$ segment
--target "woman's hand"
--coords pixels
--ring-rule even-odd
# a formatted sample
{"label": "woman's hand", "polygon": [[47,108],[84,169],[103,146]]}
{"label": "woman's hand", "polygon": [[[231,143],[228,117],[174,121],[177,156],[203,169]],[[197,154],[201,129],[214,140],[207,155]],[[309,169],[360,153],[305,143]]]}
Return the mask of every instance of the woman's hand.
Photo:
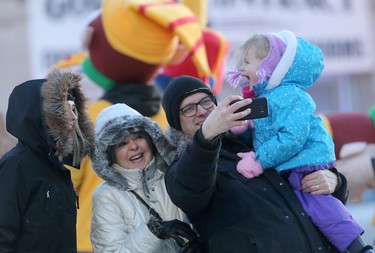
{"label": "woman's hand", "polygon": [[[251,111],[249,108],[241,112],[233,113],[240,108],[252,102],[252,99],[244,99],[240,96],[236,95],[233,95],[228,97],[217,106],[209,115],[204,122],[202,126],[202,133],[205,139],[209,141],[213,139],[220,134],[225,132],[234,127],[244,125],[247,121],[239,121],[237,120],[249,114]],[[240,101],[232,104],[230,103],[236,100],[242,100]]]}
{"label": "woman's hand", "polygon": [[338,179],[335,173],[334,173],[329,170],[320,170],[312,173],[308,174],[302,179],[301,184],[302,190],[304,193],[319,194],[329,194],[333,193],[337,185],[338,181]]}

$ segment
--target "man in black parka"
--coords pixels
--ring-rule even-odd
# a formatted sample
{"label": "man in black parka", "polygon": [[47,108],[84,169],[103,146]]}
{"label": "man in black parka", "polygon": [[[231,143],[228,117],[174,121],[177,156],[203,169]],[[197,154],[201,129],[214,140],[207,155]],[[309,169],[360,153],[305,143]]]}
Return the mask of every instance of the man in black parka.
{"label": "man in black parka", "polygon": [[[176,147],[178,155],[175,161],[165,175],[167,190],[173,202],[184,211],[201,236],[204,247],[204,252],[225,253],[240,253],[244,252],[251,253],[318,253],[339,252],[333,248],[312,223],[285,179],[273,170],[268,170],[258,177],[249,180],[237,172],[236,166],[240,158],[236,154],[240,152],[248,152],[251,148],[242,143],[231,134],[228,130],[241,124],[238,120],[250,112],[233,113],[250,101],[246,100],[230,105],[233,100],[241,98],[237,96],[230,96],[217,105],[216,100],[211,91],[203,82],[195,78],[187,76],[173,78],[164,94],[163,105],[170,127],[167,133],[171,141]],[[333,168],[325,174],[308,174],[309,179],[301,186],[308,192],[312,192],[316,185],[320,184],[320,191],[324,185],[326,193],[332,193],[345,203],[347,196],[346,179]],[[331,181],[326,178],[336,179]]]}

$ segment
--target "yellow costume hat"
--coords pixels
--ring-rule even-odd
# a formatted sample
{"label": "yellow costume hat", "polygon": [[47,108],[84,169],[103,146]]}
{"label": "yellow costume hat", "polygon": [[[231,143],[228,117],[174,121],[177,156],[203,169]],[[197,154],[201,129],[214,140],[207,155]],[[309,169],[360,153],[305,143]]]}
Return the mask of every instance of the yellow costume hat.
{"label": "yellow costume hat", "polygon": [[202,35],[202,27],[199,22],[189,8],[180,3],[171,1],[151,0],[103,0],[102,7],[102,20],[105,34],[111,46],[118,52],[149,64],[167,64],[173,57],[177,49],[179,41],[183,44],[185,48],[192,57],[194,63],[197,67],[200,77],[209,77],[211,73],[208,63]]}

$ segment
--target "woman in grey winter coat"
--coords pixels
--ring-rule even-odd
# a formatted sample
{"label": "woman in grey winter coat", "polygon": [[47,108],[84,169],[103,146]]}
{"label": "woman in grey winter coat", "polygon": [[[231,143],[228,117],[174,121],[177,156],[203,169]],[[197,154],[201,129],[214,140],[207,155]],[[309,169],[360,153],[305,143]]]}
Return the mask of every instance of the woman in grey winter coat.
{"label": "woman in grey winter coat", "polygon": [[105,181],[97,187],[93,195],[93,211],[91,227],[91,240],[94,252],[123,252],[140,253],[184,252],[193,247],[184,239],[191,240],[195,239],[195,235],[188,224],[183,222],[185,215],[171,201],[166,191],[164,179],[164,172],[171,162],[170,158],[173,151],[167,142],[160,127],[148,118],[141,115],[136,111],[124,104],[116,104],[102,110],[96,121],[96,134],[92,159],[92,166],[96,173]]}
{"label": "woman in grey winter coat", "polygon": [[29,253],[52,252],[61,252],[66,253],[77,252],[76,245],[76,194],[71,179],[70,172],[64,165],[64,158],[68,158],[75,164],[79,164],[82,158],[90,152],[94,133],[93,126],[85,111],[85,97],[80,88],[81,76],[67,72],[54,71],[48,75],[47,79],[29,80],[15,87],[10,96],[6,118],[7,131],[19,140],[17,145],[3,156],[0,161],[0,252],[25,252]]}

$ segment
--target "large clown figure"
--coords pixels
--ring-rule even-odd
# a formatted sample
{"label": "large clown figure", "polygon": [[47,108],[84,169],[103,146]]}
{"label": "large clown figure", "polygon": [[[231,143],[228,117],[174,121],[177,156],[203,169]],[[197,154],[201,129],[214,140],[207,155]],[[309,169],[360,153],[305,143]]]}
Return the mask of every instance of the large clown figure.
{"label": "large clown figure", "polygon": [[[337,159],[337,169],[347,178],[349,190],[349,201],[353,203],[357,203],[362,201],[364,191],[371,189],[375,189],[375,105],[369,110],[368,114],[352,112],[348,113],[333,113],[325,115],[321,115],[324,121],[326,127],[330,133],[335,145],[335,151]],[[375,226],[375,212],[371,223]]]}
{"label": "large clown figure", "polygon": [[[214,30],[207,28],[203,28],[203,38],[206,49],[208,62],[211,71],[211,75],[214,84],[212,90],[215,95],[219,94],[221,90],[223,82],[224,72],[230,48],[230,46],[226,39],[221,34]],[[158,74],[154,79],[156,84],[164,91],[167,86],[169,82],[172,78],[177,76],[184,75],[194,76],[199,78],[198,70],[194,65],[193,60],[191,56],[186,56],[183,61],[177,64],[170,64],[163,66],[159,69]]]}
{"label": "large clown figure", "polygon": [[[91,120],[95,122],[97,116],[101,110],[112,104],[120,102],[125,103],[159,124],[165,130],[167,126],[165,114],[160,105],[161,97],[160,89],[154,83],[154,78],[160,74],[160,66],[174,66],[181,70],[186,67],[177,67],[188,61],[193,72],[189,73],[203,80],[214,89],[218,90],[221,72],[218,71],[225,62],[226,56],[229,46],[220,34],[212,31],[218,39],[212,39],[208,40],[201,24],[202,19],[196,18],[204,9],[207,1],[200,1],[190,0],[183,4],[175,1],[149,0],[103,0],[101,12],[93,18],[88,25],[84,42],[86,46],[87,52],[71,57],[79,60],[82,73],[92,83],[101,87],[103,94],[98,100],[94,98],[88,108]],[[82,163],[79,170],[71,169],[73,182],[79,195],[79,207],[77,220],[78,252],[92,252],[90,239],[91,207],[91,200],[94,190],[102,181],[94,172],[91,167],[90,160],[86,159]],[[215,50],[206,51],[207,44],[215,40]],[[68,58],[56,65],[56,67],[66,67],[67,62],[73,60]]]}

